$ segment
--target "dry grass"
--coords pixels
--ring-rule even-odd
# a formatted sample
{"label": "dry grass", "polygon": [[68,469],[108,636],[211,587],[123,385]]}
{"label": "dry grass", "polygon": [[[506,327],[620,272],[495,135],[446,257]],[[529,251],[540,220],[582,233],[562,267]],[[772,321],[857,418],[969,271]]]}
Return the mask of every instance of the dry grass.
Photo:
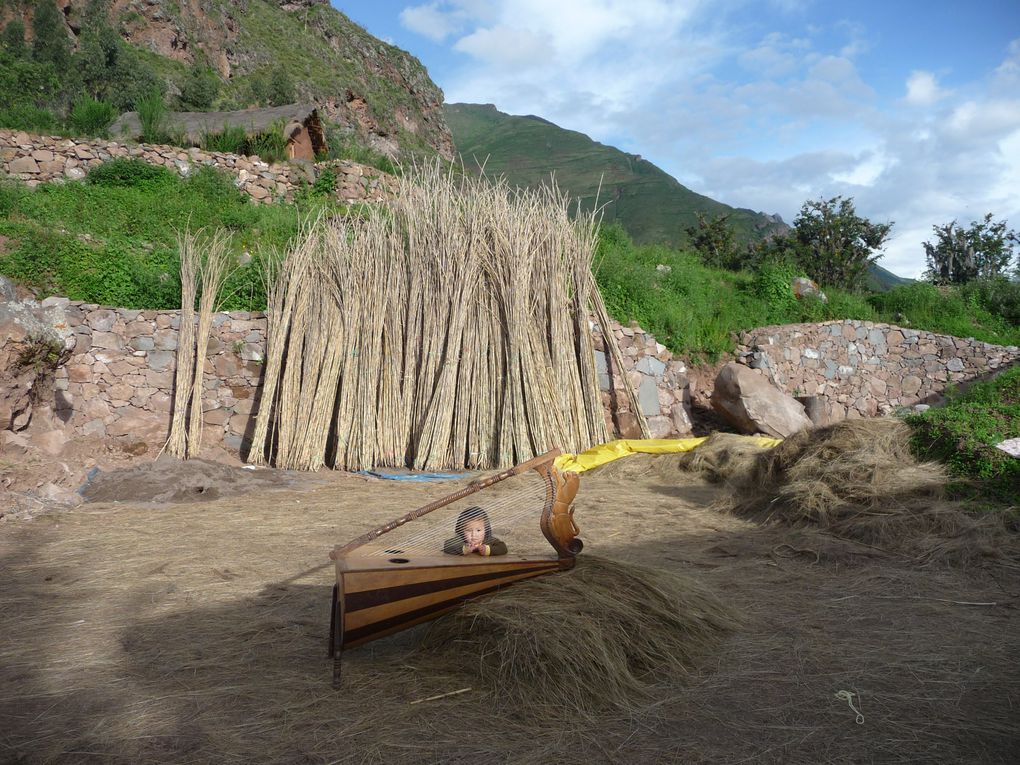
{"label": "dry grass", "polygon": [[986,560],[1020,561],[1020,546],[1016,536],[1005,529],[1001,515],[989,514],[979,517],[942,498],[946,471],[937,463],[918,463],[909,448],[910,428],[898,420],[890,419],[848,420],[830,426],[800,431],[773,449],[757,451],[717,435],[685,459],[686,466],[711,478],[728,482],[734,492],[723,504],[733,512],[765,523],[776,522],[792,525],[809,525],[838,536],[889,550],[901,551],[923,562],[975,563]]}
{"label": "dry grass", "polygon": [[696,659],[717,648],[724,634],[737,627],[736,613],[703,585],[674,572],[583,554],[571,571],[522,583],[491,598],[470,603],[435,623],[422,644],[431,661],[444,657],[489,685],[500,710],[520,716],[547,717],[551,710],[587,716],[608,711],[632,712],[649,702],[655,688],[681,680],[691,669]]}
{"label": "dry grass", "polygon": [[[475,661],[459,666],[417,648],[421,632],[406,632],[345,653],[343,688],[332,691],[326,645],[332,572],[325,555],[334,544],[450,491],[449,486],[404,485],[337,475],[300,476],[302,490],[266,491],[199,504],[104,504],[0,525],[0,613],[0,761],[18,763],[462,763],[634,763],[1013,762],[1019,744],[1013,712],[1020,702],[1017,589],[1000,570],[919,569],[887,555],[853,568],[792,554],[780,545],[795,541],[786,526],[766,527],[704,507],[723,490],[681,473],[625,480],[585,476],[576,511],[587,550],[629,564],[669,570],[719,593],[745,623],[697,660],[681,682],[648,683],[649,700],[586,718],[564,707],[539,718],[507,712],[499,689],[479,676]],[[836,691],[853,690],[867,721],[860,727]],[[587,609],[590,630],[607,615],[585,607],[581,590],[567,608]],[[470,687],[470,691],[430,702],[411,702]],[[574,636],[559,633],[564,646],[548,651],[568,652]]]}

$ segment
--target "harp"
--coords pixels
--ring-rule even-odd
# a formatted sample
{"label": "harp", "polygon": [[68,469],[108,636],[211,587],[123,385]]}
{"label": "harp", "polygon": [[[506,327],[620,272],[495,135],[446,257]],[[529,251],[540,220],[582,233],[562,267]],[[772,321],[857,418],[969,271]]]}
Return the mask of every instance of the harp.
{"label": "harp", "polygon": [[[553,464],[560,451],[556,450],[475,482],[458,491],[416,509],[332,550],[329,557],[335,560],[336,580],[333,590],[329,652],[334,661],[334,682],[338,681],[342,651],[438,617],[468,599],[489,593],[518,581],[571,568],[582,547],[571,506],[579,484],[577,472],[560,472]],[[455,529],[449,519],[470,496],[472,512],[483,508],[501,537],[509,530],[505,554],[492,555],[444,553],[444,539]],[[433,516],[430,524],[411,523],[443,508],[447,511]]]}

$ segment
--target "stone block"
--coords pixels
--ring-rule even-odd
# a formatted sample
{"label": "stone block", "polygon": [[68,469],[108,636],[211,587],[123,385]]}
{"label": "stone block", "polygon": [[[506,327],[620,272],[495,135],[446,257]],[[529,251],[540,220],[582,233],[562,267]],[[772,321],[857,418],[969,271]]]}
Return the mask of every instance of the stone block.
{"label": "stone block", "polygon": [[138,336],[133,338],[128,342],[129,347],[139,351],[146,351],[153,350],[155,346],[154,338],[146,336]]}
{"label": "stone block", "polygon": [[962,372],[964,369],[964,363],[959,357],[955,357],[948,360],[946,364],[946,369],[951,372]]}
{"label": "stone block", "polygon": [[155,351],[148,354],[148,360],[150,369],[158,372],[173,369],[173,363],[175,358],[175,354],[164,351]]}
{"label": "stone block", "polygon": [[660,407],[658,393],[658,387],[654,378],[645,375],[637,388],[638,401],[641,411],[646,417],[655,416],[660,414]]}
{"label": "stone block", "polygon": [[36,161],[30,157],[21,157],[11,161],[8,166],[8,170],[11,175],[15,175],[26,174],[35,175],[39,173],[40,169]]}
{"label": "stone block", "polygon": [[665,364],[657,358],[650,356],[646,356],[636,363],[635,369],[655,378],[660,378],[665,370]]}
{"label": "stone block", "polygon": [[87,313],[86,318],[87,324],[91,327],[94,332],[110,332],[118,318],[115,311],[108,309],[99,309]]}

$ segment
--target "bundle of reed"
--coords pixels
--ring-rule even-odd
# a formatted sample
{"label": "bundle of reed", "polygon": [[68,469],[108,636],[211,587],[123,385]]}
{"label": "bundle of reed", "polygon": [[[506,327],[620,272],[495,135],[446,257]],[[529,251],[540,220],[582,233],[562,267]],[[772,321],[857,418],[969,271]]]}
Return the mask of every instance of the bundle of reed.
{"label": "bundle of reed", "polygon": [[[200,231],[194,233],[186,229],[177,235],[181,267],[182,302],[176,359],[174,405],[169,435],[164,449],[168,454],[183,459],[197,455],[201,442],[204,378],[204,365],[213,316],[221,288],[228,273],[229,259],[229,237],[224,231],[218,231],[207,237]],[[196,331],[195,320],[195,298],[199,296],[198,326]]]}
{"label": "bundle of reed", "polygon": [[200,263],[200,256],[194,235],[186,230],[177,232],[177,239],[180,262],[180,272],[182,295],[180,321],[177,346],[173,411],[168,439],[164,447],[168,454],[183,459],[187,457],[187,443],[188,403],[190,399],[195,356],[194,342],[195,336],[195,303]]}
{"label": "bundle of reed", "polygon": [[591,273],[598,223],[593,213],[570,220],[566,197],[553,186],[539,191],[511,189],[505,182],[461,178],[435,164],[407,170],[391,206],[352,217],[313,221],[285,260],[270,294],[265,376],[249,461],[273,460],[280,467],[311,469],[324,465],[357,470],[386,465],[410,465],[419,469],[462,467],[486,469],[518,463],[554,447],[576,452],[608,438],[598,386],[589,314],[598,304]]}
{"label": "bundle of reed", "polygon": [[198,329],[196,333],[190,401],[190,410],[187,439],[187,456],[197,456],[201,445],[205,362],[213,316],[223,283],[228,273],[229,261],[229,236],[224,230],[218,230],[204,241],[205,257],[200,259],[200,278],[201,292],[199,300]]}

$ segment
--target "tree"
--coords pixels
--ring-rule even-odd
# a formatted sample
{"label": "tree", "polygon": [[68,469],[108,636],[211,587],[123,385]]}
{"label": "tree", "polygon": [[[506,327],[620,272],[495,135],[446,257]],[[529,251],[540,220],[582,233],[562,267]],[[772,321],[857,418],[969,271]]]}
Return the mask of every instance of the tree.
{"label": "tree", "polygon": [[937,284],[962,284],[977,279],[987,279],[1006,274],[1013,257],[1013,250],[1020,242],[1020,235],[1015,231],[1007,228],[1006,220],[992,222],[993,214],[988,212],[981,221],[973,221],[966,230],[954,220],[942,226],[934,225],[935,243],[924,241],[928,267],[925,278]]}
{"label": "tree", "polygon": [[70,59],[70,46],[61,15],[54,0],[37,0],[32,23],[33,34],[32,49],[32,57],[36,62],[53,64],[59,73],[65,71]]}
{"label": "tree", "polygon": [[183,110],[203,111],[209,110],[212,106],[219,93],[221,83],[216,74],[208,67],[199,65],[196,61],[181,86],[181,92],[179,102]]}
{"label": "tree", "polygon": [[7,24],[0,39],[0,45],[12,56],[19,59],[27,57],[27,47],[25,43],[25,28],[23,22],[19,19],[15,19]]}
{"label": "tree", "polygon": [[720,215],[709,220],[704,213],[697,212],[698,225],[686,228],[686,232],[690,240],[690,244],[701,257],[705,264],[713,267],[737,270],[742,266],[741,249],[736,245],[735,232],[727,223],[729,215]]}
{"label": "tree", "polygon": [[295,91],[293,83],[285,69],[282,67],[276,67],[271,74],[268,89],[268,101],[270,106],[280,106],[293,103],[295,99]]}
{"label": "tree", "polygon": [[788,250],[791,244],[798,265],[813,279],[821,284],[860,292],[865,286],[869,267],[882,256],[876,252],[882,248],[894,223],[874,223],[857,215],[852,198],[837,197],[805,202],[794,221],[792,234],[784,244]]}

